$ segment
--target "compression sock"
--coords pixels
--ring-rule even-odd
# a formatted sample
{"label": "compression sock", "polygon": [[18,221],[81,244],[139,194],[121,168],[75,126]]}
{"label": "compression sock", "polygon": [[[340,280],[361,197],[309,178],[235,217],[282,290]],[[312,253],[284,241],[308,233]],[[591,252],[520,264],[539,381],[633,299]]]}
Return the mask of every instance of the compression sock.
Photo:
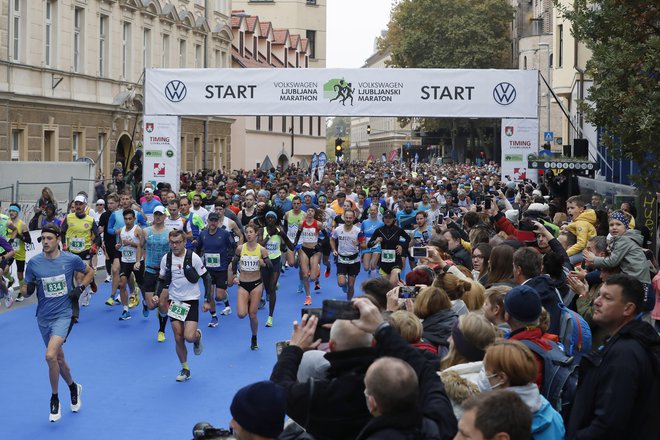
{"label": "compression sock", "polygon": [[167,313],[163,313],[159,311],[158,315],[159,323],[159,331],[164,333],[167,322],[167,317],[168,319]]}
{"label": "compression sock", "polygon": [[211,317],[216,317],[217,315],[215,311],[210,311],[209,310]]}

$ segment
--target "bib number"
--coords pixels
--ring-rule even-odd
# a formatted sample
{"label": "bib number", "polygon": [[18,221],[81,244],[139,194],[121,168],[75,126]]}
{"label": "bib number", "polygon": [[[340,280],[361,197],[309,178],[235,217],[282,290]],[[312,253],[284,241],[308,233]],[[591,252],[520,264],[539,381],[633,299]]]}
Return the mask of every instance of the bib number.
{"label": "bib number", "polygon": [[185,321],[190,309],[190,304],[185,303],[173,300],[172,300],[168,309],[168,313],[167,313],[170,318],[175,319],[179,321]]}
{"label": "bib number", "polygon": [[213,254],[205,254],[205,259],[207,269],[208,268],[213,268],[220,267],[220,254],[215,253]]}
{"label": "bib number", "polygon": [[129,247],[125,247],[123,248],[122,249],[122,260],[125,262],[135,262],[136,260],[136,254],[134,249]]}
{"label": "bib number", "polygon": [[279,249],[279,243],[275,242],[268,242],[266,245],[266,246],[268,253],[272,255],[273,254],[277,253]]}
{"label": "bib number", "polygon": [[65,275],[58,275],[51,277],[46,277],[42,279],[44,294],[46,298],[54,298],[61,297],[67,294],[68,292],[67,284]]}
{"label": "bib number", "polygon": [[12,247],[15,250],[13,251],[18,251],[20,246],[20,242],[18,238],[15,238],[11,241]]}
{"label": "bib number", "polygon": [[395,250],[382,250],[381,259],[382,263],[393,263],[395,262],[396,254]]}
{"label": "bib number", "polygon": [[83,238],[71,238],[69,244],[70,250],[77,252],[79,252],[83,250],[85,246],[85,239]]}
{"label": "bib number", "polygon": [[241,271],[252,272],[258,271],[260,269],[259,264],[259,256],[247,256],[243,255],[240,260],[240,265]]}
{"label": "bib number", "polygon": [[294,242],[295,241],[298,230],[298,227],[294,225],[290,225],[287,232],[287,235],[290,241]]}

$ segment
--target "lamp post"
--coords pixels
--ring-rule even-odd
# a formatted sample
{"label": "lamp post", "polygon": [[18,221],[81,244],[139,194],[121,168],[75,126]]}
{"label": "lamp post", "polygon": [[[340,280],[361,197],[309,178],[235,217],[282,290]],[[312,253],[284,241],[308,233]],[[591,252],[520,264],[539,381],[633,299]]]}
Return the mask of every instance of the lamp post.
{"label": "lamp post", "polygon": [[547,119],[547,131],[551,131],[550,114],[550,106],[551,100],[550,95],[551,97],[550,86],[551,82],[550,75],[550,43],[541,42],[538,44],[539,48],[545,47],[547,51],[547,59],[546,80],[548,88],[546,95]]}

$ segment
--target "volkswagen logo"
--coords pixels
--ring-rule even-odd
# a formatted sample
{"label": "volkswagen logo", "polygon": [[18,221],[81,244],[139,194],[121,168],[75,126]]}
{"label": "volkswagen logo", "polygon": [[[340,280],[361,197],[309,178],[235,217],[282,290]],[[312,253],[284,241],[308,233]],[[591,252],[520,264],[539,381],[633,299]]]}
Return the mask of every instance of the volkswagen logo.
{"label": "volkswagen logo", "polygon": [[496,85],[493,91],[493,95],[494,99],[498,104],[503,105],[508,105],[515,101],[516,97],[516,91],[515,87],[511,84],[507,82],[503,82]]}
{"label": "volkswagen logo", "polygon": [[172,80],[166,85],[165,90],[165,95],[168,100],[172,102],[180,102],[185,98],[187,93],[187,89],[184,83],[178,80]]}

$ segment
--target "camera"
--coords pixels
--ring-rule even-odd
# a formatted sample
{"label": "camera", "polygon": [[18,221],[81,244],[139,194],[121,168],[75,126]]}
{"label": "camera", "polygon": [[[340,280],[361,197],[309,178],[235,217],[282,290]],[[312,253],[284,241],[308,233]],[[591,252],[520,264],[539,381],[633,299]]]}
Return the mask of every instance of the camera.
{"label": "camera", "polygon": [[210,423],[206,422],[199,422],[194,425],[192,432],[193,432],[193,440],[209,440],[232,439],[236,439],[233,435],[233,431],[231,429],[227,430],[226,429],[213,427]]}
{"label": "camera", "polygon": [[422,287],[418,286],[401,286],[399,289],[398,297],[401,299],[415,299],[419,293]]}
{"label": "camera", "polygon": [[520,220],[518,230],[523,231],[534,232],[536,228],[533,221],[528,218],[524,218]]}
{"label": "camera", "polygon": [[289,346],[290,342],[291,341],[285,340],[287,341],[277,341],[275,344],[276,351],[276,355],[279,357],[284,349],[285,348]]}
{"label": "camera", "polygon": [[492,203],[491,199],[487,198],[485,201],[485,209],[491,209],[492,205]]}
{"label": "camera", "polygon": [[423,247],[412,247],[412,257],[415,258],[428,258],[428,250],[427,248],[422,246]]}
{"label": "camera", "polygon": [[320,322],[324,324],[333,322],[338,319],[343,320],[347,320],[360,319],[359,310],[355,308],[352,302],[339,300],[323,300],[322,309]]}

